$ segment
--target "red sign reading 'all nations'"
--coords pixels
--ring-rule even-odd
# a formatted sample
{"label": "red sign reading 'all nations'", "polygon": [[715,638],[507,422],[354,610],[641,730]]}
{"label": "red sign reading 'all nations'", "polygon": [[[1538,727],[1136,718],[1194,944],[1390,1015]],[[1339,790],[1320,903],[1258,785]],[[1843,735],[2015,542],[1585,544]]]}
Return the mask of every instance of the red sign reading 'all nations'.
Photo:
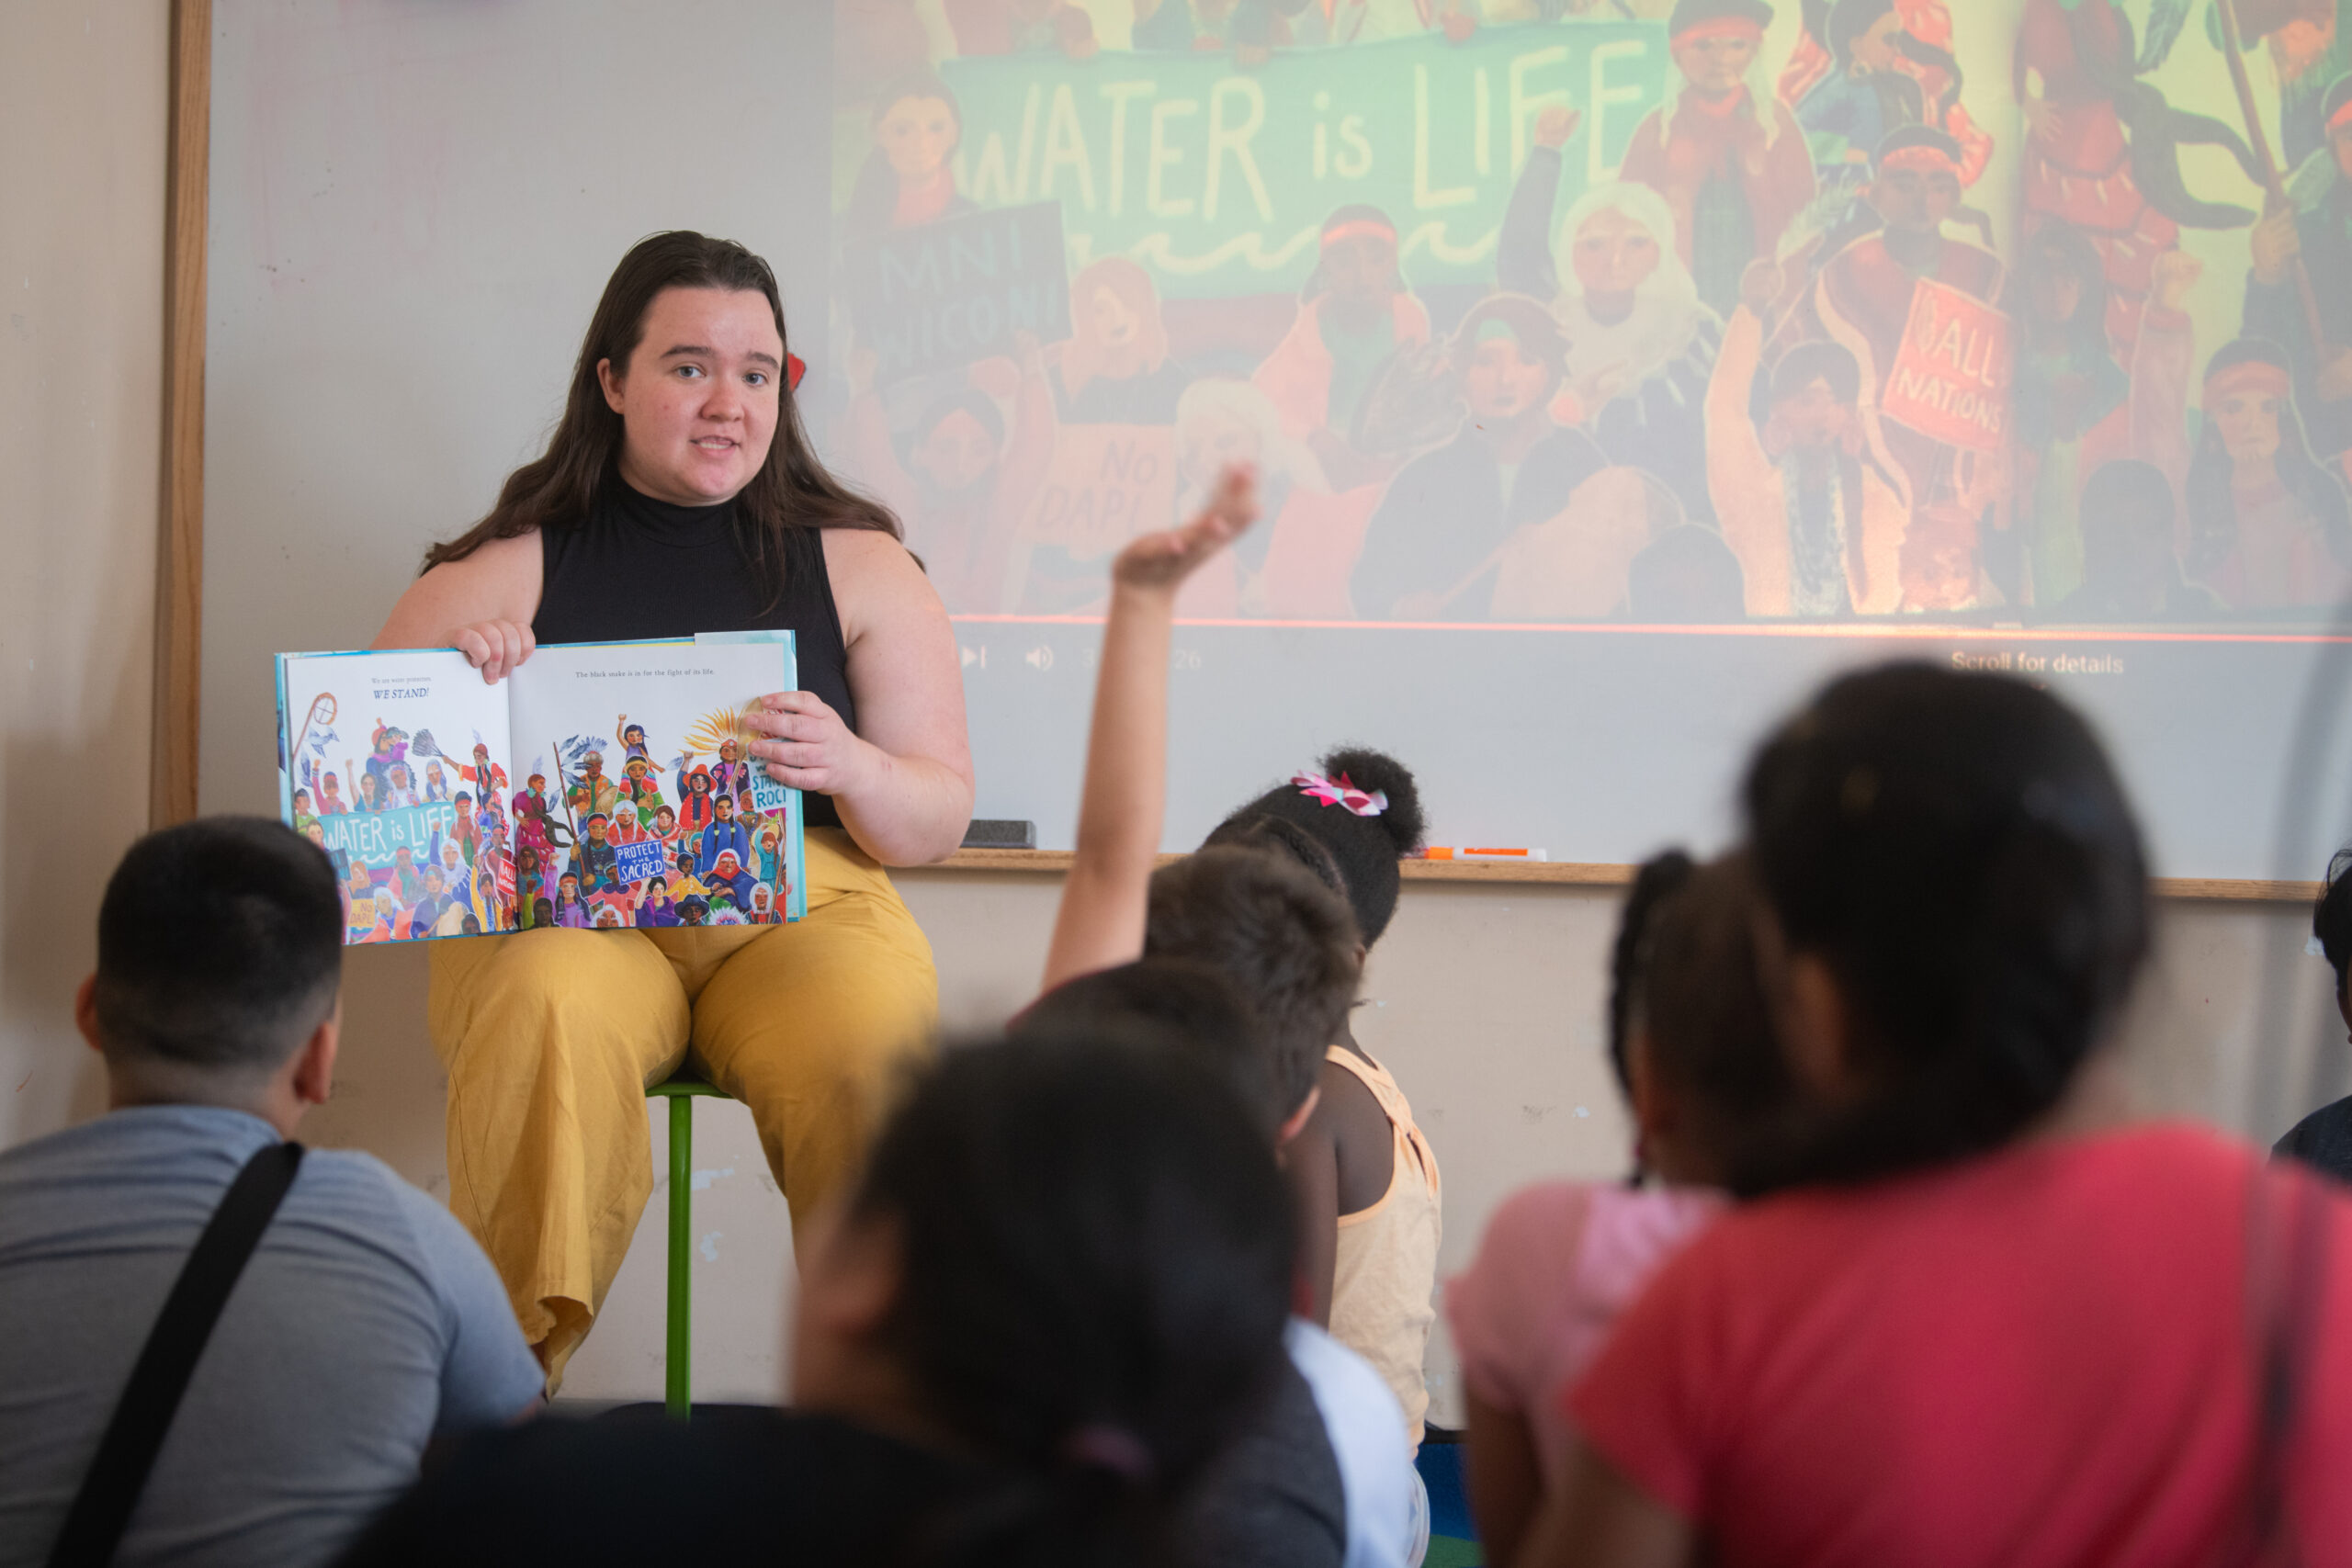
{"label": "red sign reading 'all nations'", "polygon": [[1883,399],[1882,414],[1940,442],[1976,451],[1996,451],[2007,441],[2012,366],[2011,325],[2004,313],[1962,291],[1929,278],[1917,282],[1902,342]]}

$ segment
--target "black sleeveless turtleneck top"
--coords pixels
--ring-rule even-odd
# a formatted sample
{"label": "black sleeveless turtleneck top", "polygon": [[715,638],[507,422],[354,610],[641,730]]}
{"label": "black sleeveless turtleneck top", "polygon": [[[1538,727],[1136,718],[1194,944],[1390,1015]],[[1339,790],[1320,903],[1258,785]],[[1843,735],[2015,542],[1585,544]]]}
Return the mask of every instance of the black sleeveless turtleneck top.
{"label": "black sleeveless turtleneck top", "polygon": [[[846,681],[846,647],[818,529],[792,529],[786,534],[784,592],[773,606],[741,542],[732,502],[687,508],[648,498],[615,476],[601,489],[585,519],[570,526],[542,527],[543,586],[532,629],[537,642],[560,643],[688,637],[702,632],[789,629],[794,632],[799,687],[823,699],[854,733],[858,719]],[[808,827],[839,827],[840,817],[830,796],[808,792],[803,798]]]}

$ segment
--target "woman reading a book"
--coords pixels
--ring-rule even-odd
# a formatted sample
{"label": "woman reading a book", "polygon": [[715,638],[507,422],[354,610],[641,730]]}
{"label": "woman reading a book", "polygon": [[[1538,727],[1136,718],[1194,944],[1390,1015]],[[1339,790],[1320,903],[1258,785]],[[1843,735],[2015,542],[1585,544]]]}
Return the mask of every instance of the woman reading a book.
{"label": "woman reading a book", "polygon": [[544,456],[512,473],[487,518],[433,550],[376,639],[378,648],[456,647],[495,682],[537,645],[790,628],[803,690],[769,694],[746,722],[763,737],[745,761],[806,794],[808,918],[789,926],[705,926],[706,899],[681,896],[674,927],[586,931],[560,891],[552,929],[434,946],[428,1027],[447,1071],[451,1204],[493,1258],[554,1387],[602,1303],[652,1185],[643,1089],[690,1062],[749,1108],[797,1225],[862,1154],[876,1097],[899,1060],[925,1048],[936,1009],[931,949],[882,868],[937,861],[956,848],[971,814],[973,786],[956,648],[945,613],[888,512],[836,483],[812,454],[791,392],[797,377],[774,276],[763,260],[731,243],[675,231],[641,241],[617,266],[588,327],[561,420]]}

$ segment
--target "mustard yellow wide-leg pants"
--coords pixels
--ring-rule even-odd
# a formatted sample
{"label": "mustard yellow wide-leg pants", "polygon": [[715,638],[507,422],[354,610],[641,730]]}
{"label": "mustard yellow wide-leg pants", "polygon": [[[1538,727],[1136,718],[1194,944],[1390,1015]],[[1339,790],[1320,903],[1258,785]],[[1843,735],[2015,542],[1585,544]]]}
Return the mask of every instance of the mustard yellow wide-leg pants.
{"label": "mustard yellow wide-leg pants", "polygon": [[432,944],[428,1029],[449,1077],[447,1120],[452,1210],[489,1253],[553,1386],[599,1311],[653,1186],[645,1090],[688,1060],[749,1109],[796,1225],[855,1167],[901,1063],[928,1050],[936,1015],[936,976],[928,942],[883,870],[836,829],[807,832],[808,918],[791,925],[617,932],[557,929]]}

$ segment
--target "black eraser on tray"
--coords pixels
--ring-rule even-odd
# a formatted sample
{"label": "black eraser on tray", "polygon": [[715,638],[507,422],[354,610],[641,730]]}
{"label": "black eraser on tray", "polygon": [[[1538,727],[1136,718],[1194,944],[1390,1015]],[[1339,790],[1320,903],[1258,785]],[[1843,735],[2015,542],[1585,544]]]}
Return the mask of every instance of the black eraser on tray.
{"label": "black eraser on tray", "polygon": [[1035,831],[1034,822],[1023,819],[973,819],[969,825],[959,847],[967,849],[1034,850],[1035,846]]}

